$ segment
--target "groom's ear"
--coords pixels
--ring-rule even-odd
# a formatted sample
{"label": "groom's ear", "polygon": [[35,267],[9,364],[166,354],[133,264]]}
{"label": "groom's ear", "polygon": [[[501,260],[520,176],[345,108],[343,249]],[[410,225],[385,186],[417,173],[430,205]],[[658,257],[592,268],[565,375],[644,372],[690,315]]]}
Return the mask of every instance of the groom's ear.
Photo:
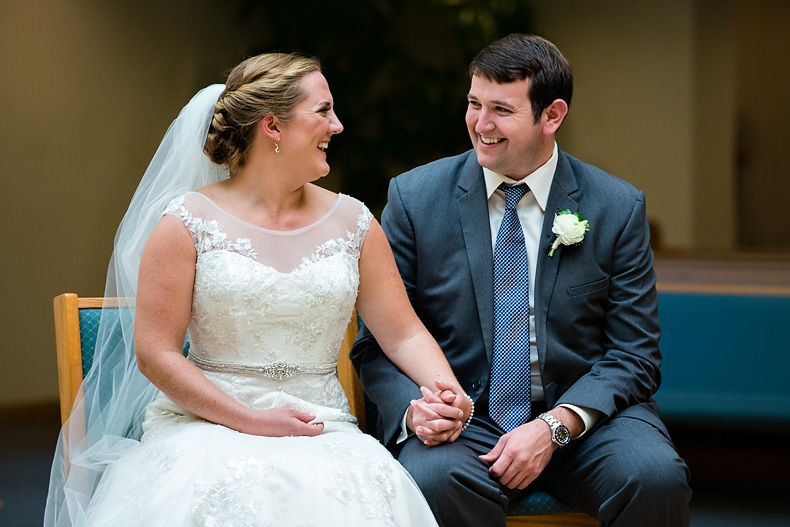
{"label": "groom's ear", "polygon": [[281,133],[279,129],[280,123],[279,119],[272,115],[266,115],[261,119],[260,126],[260,131],[274,141],[279,141],[281,137]]}
{"label": "groom's ear", "polygon": [[544,109],[542,117],[544,119],[543,124],[543,133],[546,135],[551,135],[557,132],[564,121],[569,109],[567,103],[561,99],[555,99],[548,107]]}

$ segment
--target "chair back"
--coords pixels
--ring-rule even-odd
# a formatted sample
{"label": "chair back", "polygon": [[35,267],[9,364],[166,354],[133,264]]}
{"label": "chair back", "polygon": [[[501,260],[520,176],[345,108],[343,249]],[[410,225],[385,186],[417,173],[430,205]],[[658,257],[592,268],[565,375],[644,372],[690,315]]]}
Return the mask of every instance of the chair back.
{"label": "chair back", "polygon": [[[73,293],[65,293],[54,298],[55,327],[59,382],[59,392],[62,424],[68,419],[82,386],[83,379],[92,366],[100,320],[104,316],[119,317],[122,309],[133,309],[128,302],[114,298],[90,297],[79,297]],[[351,413],[357,417],[361,430],[366,431],[363,392],[357,375],[348,356],[358,330],[358,323],[356,313],[354,313],[346,331],[338,357],[337,374],[349,401]],[[118,312],[107,308],[119,308]]]}
{"label": "chair back", "polygon": [[59,393],[62,424],[66,422],[80,391],[84,375],[91,367],[98,328],[104,299],[100,298],[81,298],[72,293],[65,293],[54,298],[55,329],[59,384]]}

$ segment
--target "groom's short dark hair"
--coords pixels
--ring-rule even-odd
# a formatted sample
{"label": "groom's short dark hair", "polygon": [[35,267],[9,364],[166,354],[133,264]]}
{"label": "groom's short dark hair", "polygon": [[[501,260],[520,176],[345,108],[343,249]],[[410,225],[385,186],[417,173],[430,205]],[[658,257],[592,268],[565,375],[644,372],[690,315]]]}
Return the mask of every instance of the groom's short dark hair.
{"label": "groom's short dark hair", "polygon": [[470,77],[477,75],[500,84],[504,84],[527,78],[531,80],[528,95],[530,100],[535,121],[539,120],[542,111],[557,99],[563,99],[570,108],[573,86],[573,76],[568,62],[554,44],[539,36],[523,34],[512,34],[495,41],[479,52],[470,64],[469,71]]}

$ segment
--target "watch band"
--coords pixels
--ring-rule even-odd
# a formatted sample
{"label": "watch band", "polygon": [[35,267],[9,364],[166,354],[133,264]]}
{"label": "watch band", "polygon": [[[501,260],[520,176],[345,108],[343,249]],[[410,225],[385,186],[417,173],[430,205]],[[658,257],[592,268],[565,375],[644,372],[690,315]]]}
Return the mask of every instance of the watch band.
{"label": "watch band", "polygon": [[547,413],[542,413],[537,417],[547,423],[551,429],[552,435],[552,441],[561,448],[567,445],[570,441],[570,433],[567,427],[554,417]]}

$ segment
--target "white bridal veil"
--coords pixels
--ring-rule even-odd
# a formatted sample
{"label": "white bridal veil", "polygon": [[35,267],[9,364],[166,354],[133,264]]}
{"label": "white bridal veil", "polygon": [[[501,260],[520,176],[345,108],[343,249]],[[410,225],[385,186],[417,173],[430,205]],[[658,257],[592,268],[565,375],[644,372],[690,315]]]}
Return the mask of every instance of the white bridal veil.
{"label": "white bridal veil", "polygon": [[[133,309],[103,309],[92,364],[68,421],[61,431],[53,463],[44,522],[45,526],[77,527],[83,524],[87,507],[106,467],[139,442],[146,405],[153,400],[157,390],[138,370],[133,347]],[[215,104],[225,86],[217,83],[198,92],[183,109],[169,128],[142,179],[116,234],[113,254],[109,265],[104,297],[120,298],[122,306],[133,306],[137,289],[138,269],[144,244],[170,200],[184,193],[228,177],[228,172],[210,161],[202,151]]]}

